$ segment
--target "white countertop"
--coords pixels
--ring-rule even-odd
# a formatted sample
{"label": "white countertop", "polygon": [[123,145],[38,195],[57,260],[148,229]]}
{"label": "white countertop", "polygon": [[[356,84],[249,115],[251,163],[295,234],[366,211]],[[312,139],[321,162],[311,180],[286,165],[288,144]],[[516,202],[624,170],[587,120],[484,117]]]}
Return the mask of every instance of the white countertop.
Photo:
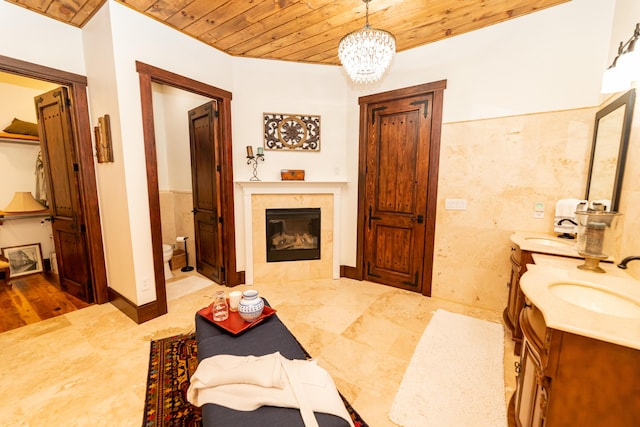
{"label": "white countertop", "polygon": [[640,316],[632,317],[600,313],[565,301],[552,291],[550,285],[555,283],[578,282],[600,288],[605,288],[640,303],[640,281],[636,280],[613,264],[599,263],[606,273],[598,273],[581,270],[577,268],[584,260],[537,254],[532,254],[535,264],[527,266],[528,271],[521,277],[520,284],[522,291],[528,298],[542,313],[548,327],[640,350]]}
{"label": "white countertop", "polygon": [[513,233],[510,237],[511,242],[519,246],[521,250],[540,253],[565,256],[578,258],[582,258],[577,252],[575,248],[576,243],[576,239],[567,239],[557,237],[557,233],[531,232],[522,231]]}

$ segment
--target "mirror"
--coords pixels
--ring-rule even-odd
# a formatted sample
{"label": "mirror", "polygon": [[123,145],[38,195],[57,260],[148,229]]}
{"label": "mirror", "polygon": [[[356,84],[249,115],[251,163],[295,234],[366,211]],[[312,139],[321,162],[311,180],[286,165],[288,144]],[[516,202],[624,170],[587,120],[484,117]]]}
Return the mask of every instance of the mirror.
{"label": "mirror", "polygon": [[585,199],[591,202],[595,200],[611,200],[609,210],[616,212],[618,208],[628,144],[635,101],[635,89],[632,89],[607,105],[596,114],[589,170],[586,187]]}

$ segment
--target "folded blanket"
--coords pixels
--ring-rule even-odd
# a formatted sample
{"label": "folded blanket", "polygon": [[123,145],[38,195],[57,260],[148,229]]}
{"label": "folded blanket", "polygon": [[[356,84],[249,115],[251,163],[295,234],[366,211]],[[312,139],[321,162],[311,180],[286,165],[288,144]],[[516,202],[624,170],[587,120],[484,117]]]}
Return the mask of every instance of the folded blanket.
{"label": "folded blanket", "polygon": [[187,395],[188,401],[197,406],[212,403],[243,411],[251,411],[265,405],[300,409],[305,426],[314,427],[318,425],[312,412],[321,412],[331,414],[344,419],[353,427],[352,421],[341,399],[331,376],[314,361],[288,360],[278,352],[259,357],[249,356],[217,355],[202,360],[191,378]]}

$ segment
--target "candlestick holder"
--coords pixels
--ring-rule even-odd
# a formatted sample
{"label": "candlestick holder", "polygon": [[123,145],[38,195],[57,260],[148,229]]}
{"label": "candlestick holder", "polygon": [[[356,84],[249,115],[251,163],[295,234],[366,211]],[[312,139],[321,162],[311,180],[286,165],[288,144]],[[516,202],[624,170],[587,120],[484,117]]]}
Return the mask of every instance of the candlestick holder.
{"label": "candlestick holder", "polygon": [[257,166],[259,161],[265,162],[264,161],[264,155],[263,153],[259,153],[254,156],[252,153],[247,155],[247,164],[252,166],[252,172],[253,176],[250,179],[250,181],[262,181],[258,178],[257,173]]}

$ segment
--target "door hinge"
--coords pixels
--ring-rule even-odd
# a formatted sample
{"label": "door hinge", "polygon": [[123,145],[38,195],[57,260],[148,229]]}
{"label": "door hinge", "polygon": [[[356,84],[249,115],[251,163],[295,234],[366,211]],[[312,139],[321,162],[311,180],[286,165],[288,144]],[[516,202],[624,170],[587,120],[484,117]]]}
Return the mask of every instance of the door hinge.
{"label": "door hinge", "polygon": [[223,217],[218,217],[218,221],[221,225],[223,222]]}
{"label": "door hinge", "polygon": [[221,171],[221,167],[220,165],[216,165],[216,171],[219,172]]}
{"label": "door hinge", "polygon": [[85,233],[86,231],[86,226],[85,224],[81,224],[80,227],[80,232]]}
{"label": "door hinge", "polygon": [[79,171],[79,167],[78,163],[73,163],[73,170],[74,172],[78,172]]}
{"label": "door hinge", "polygon": [[214,115],[217,119],[219,117],[219,113],[218,109],[215,109],[214,111]]}

